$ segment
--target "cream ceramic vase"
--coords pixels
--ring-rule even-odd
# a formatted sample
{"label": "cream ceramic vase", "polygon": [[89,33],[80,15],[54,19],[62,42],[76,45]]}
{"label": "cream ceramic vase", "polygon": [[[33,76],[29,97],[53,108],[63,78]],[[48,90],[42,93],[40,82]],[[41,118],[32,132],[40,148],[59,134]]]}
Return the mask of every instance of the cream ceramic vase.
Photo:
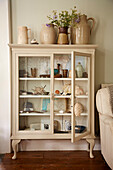
{"label": "cream ceramic vase", "polygon": [[[90,36],[95,24],[95,22],[94,18],[88,18],[87,20],[87,16],[84,14],[80,16],[80,22],[78,23],[77,24],[76,28],[73,27],[72,30],[72,39],[71,37],[72,41],[72,44],[88,44],[90,39]],[[90,25],[89,20],[90,20],[94,23],[92,23],[92,28]]]}
{"label": "cream ceramic vase", "polygon": [[56,32],[54,28],[54,25],[50,24],[46,25],[42,25],[42,28],[40,34],[40,40],[41,44],[55,44],[56,42],[56,37],[57,39],[56,34]]}
{"label": "cream ceramic vase", "polygon": [[80,62],[79,61],[77,67],[76,65],[77,76],[78,78],[82,78],[83,76],[83,68]]}
{"label": "cream ceramic vase", "polygon": [[[29,29],[25,26],[19,26],[18,29],[18,44],[28,44],[28,39],[30,38],[31,34],[31,29]],[[30,35],[28,38],[28,31],[30,31]]]}

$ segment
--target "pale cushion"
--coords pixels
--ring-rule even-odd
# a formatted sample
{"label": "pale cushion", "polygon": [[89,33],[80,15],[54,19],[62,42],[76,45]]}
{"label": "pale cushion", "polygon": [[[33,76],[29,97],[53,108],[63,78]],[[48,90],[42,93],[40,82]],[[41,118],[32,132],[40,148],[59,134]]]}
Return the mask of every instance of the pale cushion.
{"label": "pale cushion", "polygon": [[106,87],[99,90],[98,91],[96,97],[96,101],[97,109],[99,113],[100,127],[101,146],[101,152],[106,161],[112,170],[113,168],[113,86],[107,85],[108,84],[103,84],[102,87]]}
{"label": "pale cushion", "polygon": [[113,168],[113,118],[109,116],[106,116],[100,113],[99,115],[100,121],[100,129],[101,145],[101,151],[106,161],[112,170]]}
{"label": "pale cushion", "polygon": [[109,88],[104,88],[99,90],[98,91],[96,97],[96,103],[97,109],[99,113],[113,117],[112,109],[111,102],[111,98]]}

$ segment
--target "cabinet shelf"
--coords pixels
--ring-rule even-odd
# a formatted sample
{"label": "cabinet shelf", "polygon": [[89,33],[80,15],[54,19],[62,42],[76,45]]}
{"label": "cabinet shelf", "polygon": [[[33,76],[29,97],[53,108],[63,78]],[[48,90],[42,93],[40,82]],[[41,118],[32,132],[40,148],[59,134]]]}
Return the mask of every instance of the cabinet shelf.
{"label": "cabinet shelf", "polygon": [[35,81],[39,80],[40,81],[44,80],[48,80],[48,81],[52,79],[50,78],[29,78],[25,77],[27,78],[19,78],[19,80],[24,80],[25,81],[26,80],[31,81]]}
{"label": "cabinet shelf", "polygon": [[58,116],[71,116],[71,113],[61,113],[63,114],[59,113],[56,113],[53,115]]}
{"label": "cabinet shelf", "polygon": [[81,113],[80,116],[88,116],[88,113]]}
{"label": "cabinet shelf", "polygon": [[58,80],[56,81],[60,80],[64,81],[62,80],[67,81],[71,80],[71,78],[70,78],[54,78],[54,80]]}
{"label": "cabinet shelf", "polygon": [[[75,78],[76,81],[87,81],[89,79],[87,78]],[[64,80],[70,81],[72,79],[70,78],[55,78],[55,80],[63,80],[66,81]]]}
{"label": "cabinet shelf", "polygon": [[50,113],[19,113],[19,116],[50,116]]}
{"label": "cabinet shelf", "polygon": [[[50,116],[50,113],[19,113],[19,116]],[[55,116],[71,116],[71,113],[62,113],[64,114],[58,113],[54,113]],[[81,116],[88,116],[88,113],[81,113],[80,117]]]}
{"label": "cabinet shelf", "polygon": [[75,78],[76,81],[88,81],[88,78]]}
{"label": "cabinet shelf", "polygon": [[[52,79],[50,78],[32,78],[24,77],[20,77],[19,80],[24,81],[48,81],[46,80],[50,81]],[[64,81],[71,81],[71,78],[54,78],[54,80],[61,81],[59,80]],[[88,81],[88,78],[75,78],[76,81]]]}
{"label": "cabinet shelf", "polygon": [[20,95],[19,98],[50,98],[50,96],[48,95]]}
{"label": "cabinet shelf", "polygon": [[[20,95],[19,98],[50,98],[50,95]],[[80,96],[75,96],[76,98],[87,99],[88,99],[88,96],[86,95],[78,95]],[[71,98],[71,95],[63,96],[59,96],[61,95],[57,96],[54,96],[54,98]]]}
{"label": "cabinet shelf", "polygon": [[88,99],[88,96],[86,95],[78,95],[80,96],[75,96],[76,98],[87,99]]}
{"label": "cabinet shelf", "polygon": [[54,96],[54,98],[71,98],[71,95],[63,96],[64,95],[60,96],[61,95],[57,96]]}
{"label": "cabinet shelf", "polygon": [[[19,113],[19,116],[50,116],[50,114],[48,113]],[[71,113],[65,113],[61,114],[59,113],[55,113],[55,116],[71,116]]]}

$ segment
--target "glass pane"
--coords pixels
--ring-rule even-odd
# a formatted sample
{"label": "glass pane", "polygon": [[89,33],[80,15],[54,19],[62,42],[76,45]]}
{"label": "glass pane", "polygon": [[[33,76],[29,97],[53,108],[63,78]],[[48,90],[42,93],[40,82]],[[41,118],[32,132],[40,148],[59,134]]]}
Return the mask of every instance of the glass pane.
{"label": "glass pane", "polygon": [[66,134],[71,132],[71,111],[69,107],[70,106],[69,104],[71,100],[70,97],[71,99],[71,55],[69,54],[55,54],[54,57],[54,132],[57,133]]}
{"label": "glass pane", "polygon": [[51,78],[50,77],[50,57],[46,56],[48,57],[38,56],[40,57],[19,57],[19,130],[26,130],[35,131],[42,130],[40,131],[47,130],[45,131],[50,130],[50,83]]}
{"label": "glass pane", "polygon": [[90,107],[89,101],[90,93],[89,95],[90,89],[89,91],[90,87],[90,58],[88,57],[76,56],[75,59],[75,77],[76,75],[75,82],[75,107],[74,105],[75,111],[75,132],[76,136],[77,136],[84,133],[84,132],[89,131],[90,127],[89,126],[90,110],[89,105]]}

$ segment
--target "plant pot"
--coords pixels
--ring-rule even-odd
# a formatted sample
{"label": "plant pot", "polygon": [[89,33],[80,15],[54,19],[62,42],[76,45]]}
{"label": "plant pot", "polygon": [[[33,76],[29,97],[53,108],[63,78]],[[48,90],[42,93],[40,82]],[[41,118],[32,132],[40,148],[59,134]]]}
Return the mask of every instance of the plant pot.
{"label": "plant pot", "polygon": [[58,42],[56,43],[61,44],[69,44],[68,37],[68,27],[59,27],[59,29]]}
{"label": "plant pot", "polygon": [[52,24],[45,24],[47,25],[43,25],[40,33],[40,40],[41,44],[55,44],[56,42],[56,37],[57,39],[55,28],[54,30],[54,25]]}

